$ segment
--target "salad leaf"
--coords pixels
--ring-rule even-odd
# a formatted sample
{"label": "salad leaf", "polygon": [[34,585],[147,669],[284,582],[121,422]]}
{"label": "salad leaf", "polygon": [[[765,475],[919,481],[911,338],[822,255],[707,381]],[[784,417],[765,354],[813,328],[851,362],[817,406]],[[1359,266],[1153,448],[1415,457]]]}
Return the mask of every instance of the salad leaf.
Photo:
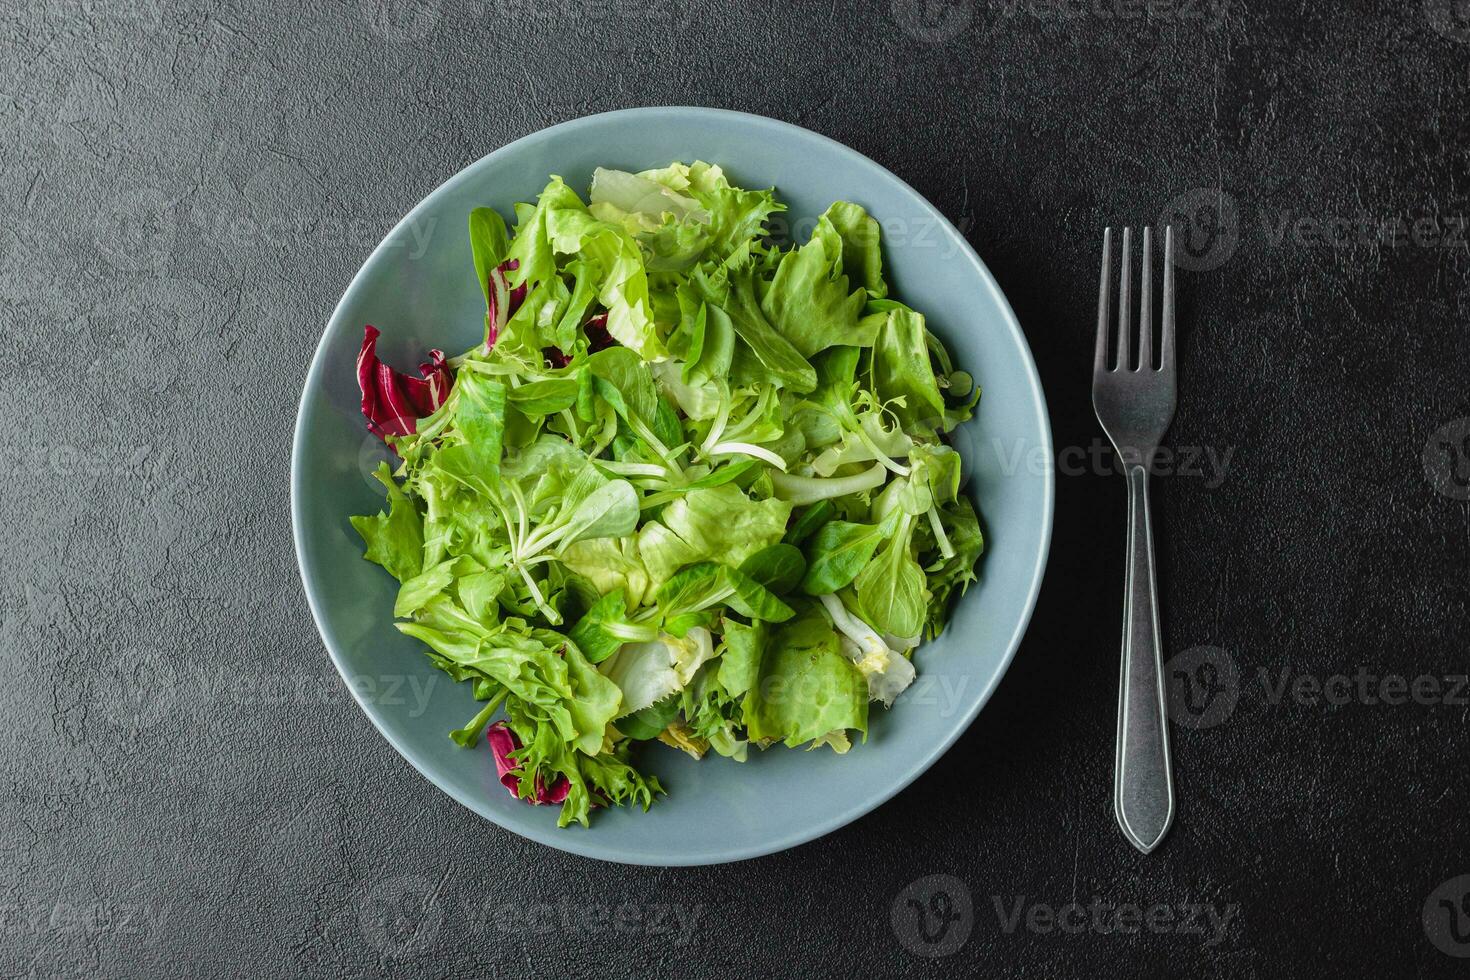
{"label": "salad leaf", "polygon": [[539,416],[549,415],[572,408],[576,403],[580,383],[578,377],[553,377],[530,382],[509,391],[508,402],[523,413]]}
{"label": "salad leaf", "polygon": [[473,565],[473,559],[460,558],[445,561],[433,566],[402,582],[394,608],[394,615],[398,617],[408,616],[427,605],[430,600],[443,593],[456,579],[455,566],[463,563]]}
{"label": "salad leaf", "polygon": [[637,540],[629,537],[614,539],[605,537],[579,541],[563,548],[558,555],[559,561],[571,570],[586,577],[598,591],[605,593],[623,589],[630,607],[640,605],[653,588],[653,583],[639,553]]}
{"label": "salad leaf", "polygon": [[926,569],[927,585],[934,596],[927,611],[924,632],[925,639],[933,639],[942,632],[952,601],[964,593],[976,578],[974,568],[984,548],[984,540],[976,513],[968,498],[960,497],[952,508],[941,508],[938,515],[954,553],[947,557],[942,556]]}
{"label": "salad leaf", "polygon": [[788,543],[777,543],[762,549],[746,558],[740,566],[740,571],[774,593],[786,593],[792,591],[803,579],[806,569],[806,561],[800,549]]}
{"label": "salad leaf", "polygon": [[856,524],[833,519],[824,525],[812,540],[808,550],[810,562],[801,581],[802,590],[810,595],[822,595],[832,593],[847,586],[867,567],[875,551],[885,536],[881,526]]}
{"label": "salad leaf", "polygon": [[897,531],[873,560],[860,571],[854,581],[854,589],[863,618],[877,630],[898,636],[917,635],[923,627],[929,594],[926,588],[924,573],[911,553],[910,544],[914,517],[905,513],[899,518]]}
{"label": "salad leaf", "polygon": [[506,260],[517,264],[509,281],[512,286],[533,286],[554,277],[557,273],[549,226],[554,215],[565,212],[586,213],[585,206],[573,190],[566,185],[560,177],[553,176],[539,196],[535,207],[517,206],[518,221],[514,237],[506,253]]}
{"label": "salad leaf", "polygon": [[757,621],[748,626],[732,619],[725,622],[724,645],[718,669],[718,681],[722,688],[732,696],[743,695],[758,682],[763,657],[768,638],[769,629],[764,623]]}
{"label": "salad leaf", "polygon": [[800,546],[814,533],[824,526],[836,513],[836,509],[830,500],[821,500],[811,506],[803,508],[799,517],[792,523],[783,539],[785,543]]}
{"label": "salad leaf", "polygon": [[414,378],[400,373],[377,360],[376,345],[380,332],[369,324],[364,330],[364,339],[358,358],[356,368],[362,398],[361,409],[370,430],[381,437],[409,435],[415,432],[417,420],[435,413],[448,398],[453,382],[441,350],[430,350],[430,360],[420,366],[420,378]]}
{"label": "salad leaf", "polygon": [[727,484],[687,492],[665,507],[660,520],[647,522],[639,531],[638,546],[651,580],[657,588],[681,567],[701,561],[716,560],[737,565],[756,552],[782,540],[791,507],[781,500],[753,501],[735,485]]}
{"label": "salad leaf", "polygon": [[816,387],[816,372],[798,349],[769,322],[758,301],[753,272],[746,270],[735,275],[723,294],[722,310],[729,318],[734,333],[759,362],[770,380],[798,392],[808,392]]}
{"label": "salad leaf", "polygon": [[669,696],[662,701],[632,713],[618,720],[617,725],[620,732],[630,738],[644,740],[657,738],[677,717],[682,706],[679,697]]}
{"label": "salad leaf", "polygon": [[867,301],[863,289],[849,292],[848,277],[841,272],[840,253],[829,251],[822,238],[814,237],[805,245],[784,255],[761,303],[761,310],[769,321],[804,359],[835,345],[872,347],[877,331],[877,324],[860,325],[859,316]]}
{"label": "salad leaf", "polygon": [[871,298],[880,299],[887,296],[887,285],[882,276],[882,261],[880,245],[881,230],[879,224],[861,207],[853,203],[840,201],[833,203],[819,220],[813,237],[822,239],[840,260],[842,269],[854,286],[866,289]]}
{"label": "salad leaf", "polygon": [[584,651],[589,663],[599,663],[618,651],[624,643],[657,640],[658,632],[654,625],[635,622],[631,619],[625,598],[625,589],[619,588],[601,597],[568,632],[568,636]]}
{"label": "salad leaf", "polygon": [[[512,794],[521,795],[520,788],[522,768],[513,757],[523,746],[507,722],[501,721],[493,724],[486,730],[486,738],[492,750],[499,780]],[[533,791],[528,800],[536,805],[563,803],[570,790],[570,782],[566,775],[558,774],[549,786],[537,773]]]}
{"label": "salad leaf", "polygon": [[579,207],[551,210],[545,220],[545,229],[551,246],[557,253],[574,254],[597,269],[600,280],[597,299],[607,310],[606,330],[616,341],[648,361],[660,360],[667,354],[654,324],[647,271],[637,243],[624,227],[598,219],[586,210]]}
{"label": "salad leaf", "polygon": [[666,633],[651,641],[626,644],[599,669],[621,690],[621,714],[627,714],[647,708],[680,690],[689,683],[697,669],[714,655],[712,636],[707,629],[696,627],[680,638]]}
{"label": "salad leaf", "polygon": [[386,488],[389,510],[374,516],[353,516],[350,520],[366,544],[365,558],[380,565],[401,582],[405,582],[420,574],[424,551],[424,539],[422,521],[413,503],[394,480],[386,463],[380,463],[373,476]]}
{"label": "salad leaf", "polygon": [[441,448],[433,457],[438,470],[485,496],[495,496],[499,486],[499,475],[506,420],[506,389],[504,384],[494,379],[467,372],[457,383],[456,411],[454,417],[458,435],[453,444]]}
{"label": "salad leaf", "polygon": [[746,693],[743,710],[750,738],[779,740],[793,747],[839,730],[854,729],[866,733],[868,696],[866,681],[850,660],[841,653],[839,637],[817,607],[809,607],[803,615],[777,630],[764,651],[757,681]]}
{"label": "salad leaf", "polygon": [[875,393],[898,419],[905,430],[930,433],[942,427],[946,409],[929,358],[929,350],[923,317],[907,308],[895,305],[887,314],[877,332],[872,359],[872,382]]}
{"label": "salad leaf", "polygon": [[488,309],[493,301],[493,287],[490,274],[504,262],[509,246],[508,232],[503,218],[493,209],[481,207],[473,209],[469,216],[469,230],[476,276],[485,294]]}

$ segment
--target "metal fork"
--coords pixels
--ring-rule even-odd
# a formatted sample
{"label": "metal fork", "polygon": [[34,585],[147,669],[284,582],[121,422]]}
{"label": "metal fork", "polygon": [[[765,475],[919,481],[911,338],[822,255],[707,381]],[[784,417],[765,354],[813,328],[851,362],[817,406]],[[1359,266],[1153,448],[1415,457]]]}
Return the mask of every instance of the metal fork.
{"label": "metal fork", "polygon": [[1115,366],[1109,363],[1109,311],[1111,287],[1111,228],[1104,232],[1093,384],[1095,414],[1122,461],[1128,490],[1128,520],[1121,674],[1114,792],[1115,814],[1125,837],[1144,854],[1161,842],[1173,819],[1174,805],[1148,491],[1149,468],[1176,410],[1176,392],[1173,229],[1165,232],[1160,363],[1155,367],[1153,346],[1151,229],[1143,229],[1141,289],[1136,367],[1131,359],[1132,331],[1131,228],[1123,228]]}

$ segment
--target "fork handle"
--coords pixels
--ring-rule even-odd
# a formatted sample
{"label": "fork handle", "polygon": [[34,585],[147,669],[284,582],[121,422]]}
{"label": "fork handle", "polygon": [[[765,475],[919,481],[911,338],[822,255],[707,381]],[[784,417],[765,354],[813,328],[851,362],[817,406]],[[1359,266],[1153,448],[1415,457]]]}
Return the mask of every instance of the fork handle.
{"label": "fork handle", "polygon": [[1125,581],[1124,618],[1114,796],[1116,816],[1125,836],[1143,853],[1149,853],[1165,835],[1172,821],[1174,808],[1153,547],[1148,490],[1148,469],[1137,464],[1127,467],[1128,509],[1127,562]]}

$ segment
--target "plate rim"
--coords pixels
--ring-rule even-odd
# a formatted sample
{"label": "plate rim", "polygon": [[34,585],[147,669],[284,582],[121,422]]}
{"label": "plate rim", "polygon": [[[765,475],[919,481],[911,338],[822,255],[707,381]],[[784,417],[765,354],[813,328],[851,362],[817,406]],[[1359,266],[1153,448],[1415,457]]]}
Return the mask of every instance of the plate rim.
{"label": "plate rim", "polygon": [[[308,395],[322,385],[326,345],[333,325],[357,290],[367,268],[406,231],[419,212],[499,157],[524,144],[592,125],[627,118],[724,117],[817,140],[865,169],[911,193],[930,218],[949,230],[994,300],[1021,359],[1034,410],[1041,421],[1041,445],[1048,460],[1053,458],[1053,435],[1047,401],[1030,346],[1011,305],[985,263],[957,227],[922,194],[896,174],[852,147],[802,126],[755,113],[689,105],[664,105],[627,108],[581,116],[532,131],[477,158],[437,185],[400,219],[360,264],[327,319],[305,376],[293,429],[289,489],[293,544],[298,572],[317,633],[340,677],[345,681],[351,671],[324,628],[324,616],[310,578],[302,528],[303,432],[309,412]],[[1043,480],[1041,543],[1026,590],[1026,600],[996,670],[972,706],[946,736],[910,765],[908,773],[882,791],[821,820],[763,842],[713,854],[662,856],[619,854],[596,842],[595,827],[587,836],[559,829],[509,827],[478,807],[475,797],[457,792],[408,746],[393,736],[354,683],[347,685],[359,707],[394,750],[433,785],[481,818],[506,831],[573,855],[622,864],[659,867],[707,866],[747,860],[789,850],[833,832],[874,811],[921,777],[967,732],[1009,670],[1034,614],[1049,557],[1054,530],[1055,471],[1048,465]]]}

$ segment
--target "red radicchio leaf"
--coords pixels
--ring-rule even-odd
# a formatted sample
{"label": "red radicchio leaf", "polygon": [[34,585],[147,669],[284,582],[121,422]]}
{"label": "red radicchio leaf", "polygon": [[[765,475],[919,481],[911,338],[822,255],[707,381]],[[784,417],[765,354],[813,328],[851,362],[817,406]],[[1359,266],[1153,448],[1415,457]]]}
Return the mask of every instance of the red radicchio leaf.
{"label": "red radicchio leaf", "polygon": [[[519,795],[520,777],[518,764],[510,758],[510,754],[521,747],[521,742],[504,720],[489,725],[485,733],[486,740],[493,752],[499,781],[513,795]],[[559,775],[548,788],[538,773],[536,780],[535,793],[525,801],[536,805],[561,803],[566,799],[570,788],[569,781],[565,775]]]}
{"label": "red radicchio leaf", "polygon": [[511,289],[506,273],[517,270],[519,266],[518,260],[511,260],[491,270],[488,274],[486,332],[485,349],[487,353],[492,349],[505,325],[523,303],[527,293],[526,283]]}
{"label": "red radicchio leaf", "polygon": [[566,367],[570,363],[570,359],[556,347],[547,347],[543,349],[543,355],[548,365],[553,368],[558,369]]}
{"label": "red radicchio leaf", "polygon": [[584,325],[583,329],[590,342],[590,349],[593,353],[613,346],[616,342],[607,329],[608,314],[604,313],[590,318]]}
{"label": "red radicchio leaf", "polygon": [[381,437],[389,435],[409,435],[415,431],[417,419],[431,414],[444,404],[454,381],[441,350],[430,350],[430,360],[419,365],[420,379],[396,371],[378,360],[375,344],[381,332],[367,324],[356,367],[362,397],[361,410],[367,421],[369,430]]}

